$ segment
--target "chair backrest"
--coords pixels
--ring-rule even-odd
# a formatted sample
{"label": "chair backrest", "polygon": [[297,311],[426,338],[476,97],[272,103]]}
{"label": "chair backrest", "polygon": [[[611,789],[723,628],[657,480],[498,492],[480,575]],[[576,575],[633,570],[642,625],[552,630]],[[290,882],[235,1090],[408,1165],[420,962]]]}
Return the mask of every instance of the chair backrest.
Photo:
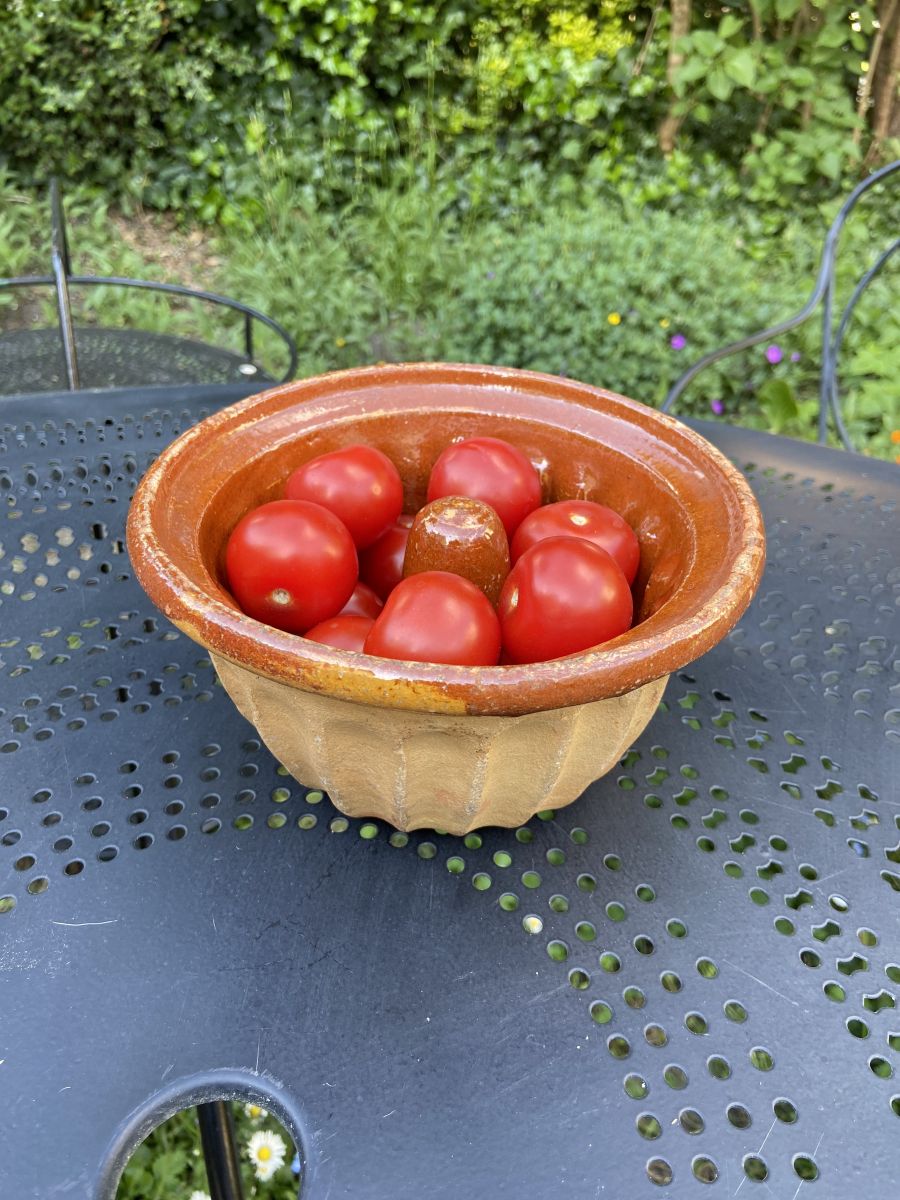
{"label": "chair backrest", "polygon": [[57,178],[50,181],[51,237],[51,275],[24,276],[13,278],[0,278],[0,288],[25,288],[51,286],[55,289],[59,324],[67,381],[70,390],[77,390],[81,386],[75,333],[70,298],[70,286],[107,286],[132,288],[191,298],[228,308],[243,314],[244,353],[251,374],[254,369],[254,322],[258,321],[273,331],[285,343],[289,356],[289,365],[278,383],[291,379],[296,371],[298,356],[296,343],[284,327],[267,315],[252,307],[216,293],[175,284],[141,280],[126,277],[77,275],[72,271],[61,191]]}
{"label": "chair backrest", "polygon": [[69,390],[77,390],[80,386],[72,313],[68,287],[71,270],[66,229],[60,189],[57,178],[52,178],[50,186],[51,227],[51,263],[56,291],[59,322]]}
{"label": "chair backrest", "polygon": [[900,159],[886,165],[858,184],[846,199],[830,228],[824,243],[817,279],[807,303],[795,314],[772,326],[714,350],[693,363],[671,387],[662,405],[662,411],[670,411],[691,381],[706,367],[728,356],[775,337],[803,323],[822,305],[822,362],[820,380],[818,424],[818,442],[826,443],[830,416],[843,447],[849,450],[855,449],[842,417],[838,370],[839,357],[847,327],[862,294],[900,247],[900,238],[894,239],[859,280],[836,325],[833,319],[837,251],[840,234],[851,212],[865,192],[900,169]]}

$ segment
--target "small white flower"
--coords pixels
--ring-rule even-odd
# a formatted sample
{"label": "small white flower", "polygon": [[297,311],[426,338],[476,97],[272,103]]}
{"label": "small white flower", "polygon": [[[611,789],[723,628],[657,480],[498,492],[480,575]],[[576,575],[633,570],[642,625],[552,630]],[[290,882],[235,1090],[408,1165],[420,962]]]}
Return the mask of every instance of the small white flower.
{"label": "small white flower", "polygon": [[198,1190],[196,1190],[190,1194],[189,1200],[210,1200],[209,1194]]}
{"label": "small white flower", "polygon": [[262,1120],[268,1116],[267,1110],[253,1103],[248,1103],[244,1105],[244,1111],[246,1115],[254,1124],[258,1124]]}
{"label": "small white flower", "polygon": [[252,1135],[247,1146],[246,1152],[248,1157],[253,1164],[256,1176],[259,1180],[266,1181],[283,1165],[287,1148],[283,1139],[276,1133],[265,1130],[259,1130]]}

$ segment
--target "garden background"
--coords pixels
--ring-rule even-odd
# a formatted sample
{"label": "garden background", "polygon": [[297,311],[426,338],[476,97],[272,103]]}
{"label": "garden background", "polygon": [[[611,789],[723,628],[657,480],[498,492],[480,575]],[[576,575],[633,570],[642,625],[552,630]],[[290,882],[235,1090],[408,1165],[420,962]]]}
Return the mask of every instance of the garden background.
{"label": "garden background", "polygon": [[[47,220],[42,186],[52,171],[67,181],[77,267],[189,281],[230,293],[271,313],[298,338],[301,373],[386,359],[441,359],[497,362],[569,374],[657,404],[682,369],[701,352],[790,313],[809,292],[824,232],[844,193],[870,168],[900,153],[900,1],[846,5],[835,0],[743,0],[737,3],[507,0],[9,0],[0,35],[0,267],[4,275],[45,268]],[[688,394],[687,409],[797,434],[810,433],[815,409],[819,332],[809,325],[783,342],[711,368]],[[842,364],[850,429],[871,453],[894,457],[900,324],[889,269],[858,309]],[[844,293],[888,239],[891,208],[888,194],[867,198],[842,243]],[[86,319],[169,326],[168,307],[144,296],[111,299],[97,291],[79,298]],[[3,297],[0,321],[13,326],[34,318],[37,300]],[[203,318],[187,309],[176,317],[182,331],[212,335]]]}

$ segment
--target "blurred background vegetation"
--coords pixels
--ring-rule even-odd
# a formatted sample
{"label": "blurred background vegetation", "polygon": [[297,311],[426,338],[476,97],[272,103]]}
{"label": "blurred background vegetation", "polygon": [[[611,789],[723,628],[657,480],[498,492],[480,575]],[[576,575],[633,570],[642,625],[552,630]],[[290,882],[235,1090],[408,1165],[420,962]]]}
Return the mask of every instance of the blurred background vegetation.
{"label": "blurred background vegetation", "polygon": [[[900,153],[900,0],[853,5],[831,0],[659,0],[429,0],[8,0],[0,43],[0,272],[8,275],[46,261],[42,184],[56,171],[74,199],[76,265],[193,280],[238,295],[282,320],[300,341],[303,373],[375,359],[425,357],[496,361],[572,374],[657,403],[682,368],[701,352],[788,313],[809,291],[822,238],[843,194],[868,170]],[[767,356],[763,349],[701,376],[687,405],[797,434],[807,429],[815,406],[818,332],[808,327]],[[873,453],[892,454],[890,435],[899,423],[900,323],[890,299],[890,267],[856,313],[843,363],[851,427]],[[884,245],[890,228],[890,194],[868,198],[842,246],[847,288]],[[91,319],[116,322],[143,315],[154,302],[141,296],[115,308],[98,293],[89,298]],[[181,249],[164,262],[159,243]]]}

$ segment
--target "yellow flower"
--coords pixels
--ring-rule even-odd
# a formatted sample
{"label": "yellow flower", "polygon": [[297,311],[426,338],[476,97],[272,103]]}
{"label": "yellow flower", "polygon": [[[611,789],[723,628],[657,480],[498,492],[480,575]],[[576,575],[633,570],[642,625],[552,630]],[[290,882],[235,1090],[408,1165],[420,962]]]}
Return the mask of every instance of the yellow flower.
{"label": "yellow flower", "polygon": [[338,348],[342,348],[346,346],[346,339],[342,337],[335,337],[335,344]]}
{"label": "yellow flower", "polygon": [[668,328],[670,324],[669,318],[663,318],[659,320],[659,325],[664,329]]}
{"label": "yellow flower", "polygon": [[617,312],[612,312],[608,314],[607,319],[608,323],[613,326],[618,326],[622,321],[621,315]]}

